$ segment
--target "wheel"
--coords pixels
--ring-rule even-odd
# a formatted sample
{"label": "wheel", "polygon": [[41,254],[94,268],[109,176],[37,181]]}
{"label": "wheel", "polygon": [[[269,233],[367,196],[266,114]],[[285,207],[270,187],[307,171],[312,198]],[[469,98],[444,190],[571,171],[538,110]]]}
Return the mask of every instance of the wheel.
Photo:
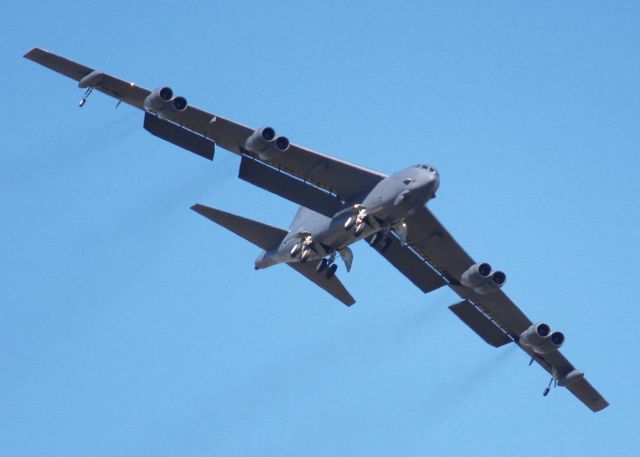
{"label": "wheel", "polygon": [[327,269],[326,274],[327,279],[332,279],[335,274],[338,266],[335,264],[333,264]]}
{"label": "wheel", "polygon": [[363,230],[364,232],[365,224],[363,223],[361,223],[356,225],[354,230],[354,234],[356,237],[362,234]]}
{"label": "wheel", "polygon": [[318,264],[316,268],[316,271],[319,273],[326,269],[329,264],[329,262],[327,259],[323,258]]}
{"label": "wheel", "polygon": [[353,216],[350,216],[346,221],[344,224],[344,229],[347,231],[351,229],[355,223],[355,219],[357,219]]}
{"label": "wheel", "polygon": [[381,241],[380,252],[384,253],[389,247],[391,242],[391,238],[388,236]]}
{"label": "wheel", "polygon": [[307,250],[303,250],[300,256],[300,262],[303,263],[307,260],[310,254],[310,249],[305,249]]}
{"label": "wheel", "polygon": [[290,252],[291,257],[296,257],[300,249],[300,248],[299,244],[296,243],[292,248]]}
{"label": "wheel", "polygon": [[375,233],[371,238],[369,242],[370,246],[375,247],[379,242],[381,238],[381,234],[379,233]]}

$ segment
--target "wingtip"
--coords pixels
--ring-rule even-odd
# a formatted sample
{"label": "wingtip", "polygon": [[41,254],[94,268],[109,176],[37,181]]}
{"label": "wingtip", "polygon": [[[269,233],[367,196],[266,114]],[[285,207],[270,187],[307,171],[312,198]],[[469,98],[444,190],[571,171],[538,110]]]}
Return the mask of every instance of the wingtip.
{"label": "wingtip", "polygon": [[32,47],[31,49],[26,52],[23,56],[25,58],[30,60],[34,60],[34,57],[38,54],[46,53],[46,51],[38,47]]}

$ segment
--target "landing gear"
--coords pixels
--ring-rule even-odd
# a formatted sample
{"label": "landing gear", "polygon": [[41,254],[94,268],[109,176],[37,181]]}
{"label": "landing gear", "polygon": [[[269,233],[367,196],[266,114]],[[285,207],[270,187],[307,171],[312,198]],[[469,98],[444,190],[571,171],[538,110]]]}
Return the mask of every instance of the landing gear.
{"label": "landing gear", "polygon": [[316,271],[320,274],[324,273],[327,279],[331,279],[335,275],[338,265],[334,263],[336,257],[334,252],[330,257],[321,259],[316,266]]}
{"label": "landing gear", "polygon": [[323,258],[318,264],[316,268],[316,271],[319,273],[323,272],[330,264],[330,263],[329,259]]}
{"label": "landing gear", "polygon": [[313,239],[311,235],[306,235],[302,241],[301,246],[300,262],[303,263],[307,260],[311,253],[312,246],[313,244]]}
{"label": "landing gear", "polygon": [[373,247],[377,249],[381,252],[384,253],[391,243],[391,239],[388,233],[386,235],[383,231],[375,233],[371,239],[370,238],[369,244]]}
{"label": "landing gear", "polygon": [[354,216],[350,216],[346,221],[344,224],[344,229],[345,231],[349,231],[355,224],[355,222],[356,218]]}
{"label": "landing gear", "polygon": [[358,237],[362,234],[365,228],[365,224],[367,223],[367,210],[363,207],[356,207],[358,210],[357,214],[353,216],[349,216],[345,222],[343,226],[346,232],[354,228],[354,236]]}
{"label": "landing gear", "polygon": [[542,395],[546,397],[550,392],[552,386],[552,384],[554,388],[557,387],[558,383],[558,378],[557,378],[555,370],[553,370],[554,372],[551,379],[550,380],[548,385],[544,390]]}
{"label": "landing gear", "polygon": [[290,251],[290,256],[293,258],[300,257],[300,262],[306,261],[311,254],[313,242],[313,239],[311,235],[305,235],[301,242],[294,244]]}

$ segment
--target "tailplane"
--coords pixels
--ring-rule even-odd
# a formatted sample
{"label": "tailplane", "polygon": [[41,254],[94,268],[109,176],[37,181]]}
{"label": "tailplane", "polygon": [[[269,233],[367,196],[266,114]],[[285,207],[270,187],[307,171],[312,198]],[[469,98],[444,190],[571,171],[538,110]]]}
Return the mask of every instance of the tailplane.
{"label": "tailplane", "polygon": [[224,227],[264,250],[269,250],[281,242],[288,232],[284,230],[219,210],[202,205],[196,203],[191,209],[218,224]]}
{"label": "tailplane", "polygon": [[[277,246],[284,238],[289,233],[285,230],[264,224],[229,213],[202,205],[196,203],[191,209],[240,236],[261,248],[267,251]],[[321,272],[317,272],[315,264],[294,262],[286,264],[319,286],[346,305],[350,306],[356,302],[336,276],[329,277]]]}

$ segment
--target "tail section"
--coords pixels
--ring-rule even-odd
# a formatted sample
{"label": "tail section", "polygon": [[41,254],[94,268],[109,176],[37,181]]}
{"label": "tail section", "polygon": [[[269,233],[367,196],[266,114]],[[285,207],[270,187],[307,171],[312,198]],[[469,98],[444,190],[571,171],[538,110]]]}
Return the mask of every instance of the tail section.
{"label": "tail section", "polygon": [[265,250],[268,250],[280,243],[288,233],[287,231],[219,210],[202,205],[196,203],[191,209],[218,224],[224,227],[261,248]]}
{"label": "tail section", "polygon": [[[202,205],[196,203],[191,209],[256,245],[267,252],[278,245],[288,233],[287,231],[219,210]],[[315,264],[294,262],[288,265],[319,286],[346,305],[350,306],[356,302],[336,276],[328,278],[325,274],[317,272]]]}

